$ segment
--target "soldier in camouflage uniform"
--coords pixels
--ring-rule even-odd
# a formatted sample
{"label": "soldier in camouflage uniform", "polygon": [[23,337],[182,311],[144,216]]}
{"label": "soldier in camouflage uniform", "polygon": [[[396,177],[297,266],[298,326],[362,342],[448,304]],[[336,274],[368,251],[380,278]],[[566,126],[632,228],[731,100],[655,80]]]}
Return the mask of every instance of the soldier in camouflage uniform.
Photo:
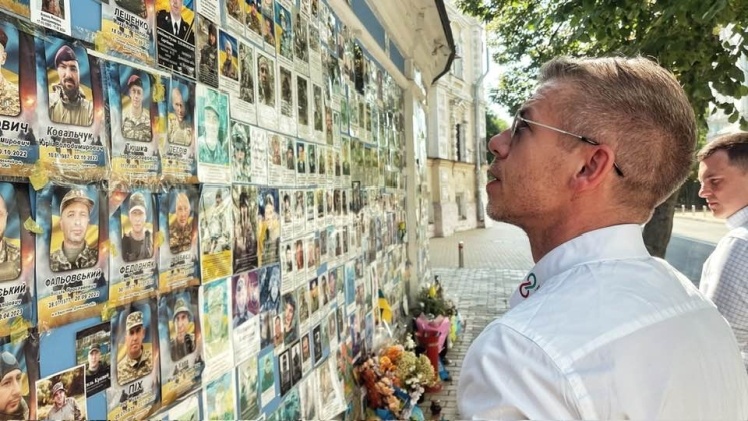
{"label": "soldier in camouflage uniform", "polygon": [[145,229],[147,218],[147,207],[145,197],[140,193],[131,193],[129,201],[129,211],[128,213],[131,225],[131,231],[122,238],[122,250],[123,260],[127,262],[132,262],[153,257],[153,241],[151,231]]}
{"label": "soldier in camouflage uniform", "polygon": [[201,162],[211,164],[229,164],[229,159],[227,142],[222,134],[221,125],[221,116],[214,105],[208,104],[205,108],[203,124],[204,128],[204,133],[198,140],[198,148],[199,158]]}
{"label": "soldier in camouflage uniform", "polygon": [[230,211],[227,204],[223,200],[221,190],[217,190],[215,198],[215,204],[209,211],[204,219],[206,221],[205,232],[207,240],[206,249],[203,254],[208,253],[215,253],[231,249],[230,236],[231,234],[229,224],[227,220],[227,216]]}
{"label": "soldier in camouflage uniform", "polygon": [[19,363],[14,355],[6,351],[0,353],[0,420],[25,420],[29,419],[29,408],[27,403],[23,396],[22,381],[23,375]]}
{"label": "soldier in camouflage uniform", "polygon": [[187,330],[192,319],[192,314],[184,300],[180,297],[176,302],[174,312],[173,320],[176,331],[176,335],[170,340],[170,349],[172,361],[178,361],[195,351],[196,346],[194,334],[188,332]]}
{"label": "soldier in camouflage uniform", "polygon": [[[20,114],[20,102],[18,85],[8,81],[0,72],[0,114],[8,116],[16,116]],[[2,49],[0,49],[0,68],[5,64],[7,57],[6,47],[8,40],[7,34],[0,27],[0,45],[2,45]]]}
{"label": "soldier in camouflage uniform", "polygon": [[73,398],[67,396],[65,388],[61,382],[54,383],[51,393],[53,402],[53,406],[49,411],[44,419],[49,420],[75,420],[73,421],[83,420],[84,418],[76,400]]}
{"label": "soldier in camouflage uniform", "polygon": [[137,75],[131,75],[127,83],[130,100],[129,107],[123,113],[122,133],[125,138],[138,141],[147,142],[151,141],[151,128],[150,111],[143,108],[143,98],[144,92],[141,78]]}
{"label": "soldier in camouflage uniform", "polygon": [[226,56],[221,68],[221,72],[223,76],[236,80],[238,77],[238,71],[236,66],[233,62],[233,49],[231,44],[229,40],[226,40],[224,48]]}
{"label": "soldier in camouflage uniform", "polygon": [[177,193],[175,206],[176,224],[170,224],[169,240],[170,250],[172,254],[177,254],[189,250],[192,246],[192,225],[189,220],[191,209],[189,198],[184,192]]}
{"label": "soldier in camouflage uniform", "polygon": [[95,265],[98,259],[98,249],[90,247],[87,243],[85,237],[89,222],[90,214],[94,204],[93,200],[87,197],[85,190],[72,189],[63,198],[60,205],[60,219],[59,224],[64,237],[61,248],[50,254],[50,269],[55,272],[64,271],[75,269],[89,268]]}
{"label": "soldier in camouflage uniform", "polygon": [[171,92],[170,100],[173,109],[173,113],[169,118],[169,134],[168,138],[171,143],[183,146],[188,146],[192,144],[193,136],[193,129],[187,113],[187,109],[180,88],[174,87]]}
{"label": "soldier in camouflage uniform", "polygon": [[145,327],[143,321],[143,313],[140,311],[134,311],[127,316],[126,321],[126,354],[117,364],[117,375],[119,384],[123,385],[132,381],[138,379],[151,373],[152,369],[152,353],[150,344],[143,344],[143,340],[145,336]]}
{"label": "soldier in camouflage uniform", "polygon": [[20,263],[20,248],[8,242],[4,235],[7,224],[8,210],[4,198],[0,197],[0,282],[16,279],[20,274],[21,270]]}
{"label": "soldier in camouflage uniform", "polygon": [[72,48],[67,45],[62,45],[56,53],[54,62],[58,73],[59,82],[52,86],[52,90],[49,95],[49,116],[54,123],[67,124],[82,126],[90,126],[93,121],[93,105],[91,101],[85,98],[84,94],[80,87],[80,71],[78,59]]}
{"label": "soldier in camouflage uniform", "polygon": [[190,222],[190,214],[192,207],[186,193],[178,193],[174,209],[177,219],[175,224],[169,224],[169,248],[172,254],[182,253],[192,248],[192,225]]}

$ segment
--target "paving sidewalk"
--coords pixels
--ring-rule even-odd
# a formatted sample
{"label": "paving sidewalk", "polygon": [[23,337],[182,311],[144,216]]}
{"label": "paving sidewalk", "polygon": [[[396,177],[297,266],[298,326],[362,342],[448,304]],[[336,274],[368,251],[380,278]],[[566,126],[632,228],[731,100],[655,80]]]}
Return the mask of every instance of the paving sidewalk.
{"label": "paving sidewalk", "polygon": [[[429,410],[432,400],[440,400],[442,408],[442,419],[449,420],[460,419],[457,409],[457,387],[463,359],[471,343],[490,322],[508,310],[508,298],[533,265],[527,236],[520,229],[506,224],[496,224],[492,227],[456,233],[448,238],[433,238],[429,240],[429,250],[433,273],[440,276],[445,294],[454,301],[466,324],[466,329],[447,354],[450,364],[446,367],[452,378],[452,382],[443,382],[443,388],[440,393],[427,395],[422,407],[428,420],[432,416]],[[458,245],[462,240],[464,248],[464,268],[458,268]]]}

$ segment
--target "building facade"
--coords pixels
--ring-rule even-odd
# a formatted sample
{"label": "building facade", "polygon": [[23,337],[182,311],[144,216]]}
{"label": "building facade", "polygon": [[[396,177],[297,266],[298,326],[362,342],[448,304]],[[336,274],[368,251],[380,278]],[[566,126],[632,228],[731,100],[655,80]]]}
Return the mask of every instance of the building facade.
{"label": "building facade", "polygon": [[446,5],[456,49],[456,55],[449,72],[432,86],[428,94],[427,175],[430,203],[428,219],[429,235],[439,237],[448,236],[455,232],[485,226],[484,210],[485,202],[485,105],[483,81],[487,68],[485,37],[485,29],[477,19],[461,13],[451,0]]}

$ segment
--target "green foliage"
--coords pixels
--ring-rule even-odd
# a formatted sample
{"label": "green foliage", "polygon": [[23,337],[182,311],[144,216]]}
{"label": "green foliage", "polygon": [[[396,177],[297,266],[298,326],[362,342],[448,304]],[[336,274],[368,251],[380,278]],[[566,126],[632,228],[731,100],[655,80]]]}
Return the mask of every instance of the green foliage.
{"label": "green foliage", "polygon": [[[505,130],[509,127],[509,123],[495,115],[493,112],[487,109],[485,114],[486,128],[486,142],[490,141],[491,138]],[[493,157],[490,151],[486,147],[486,156],[487,162],[491,162]]]}
{"label": "green foliage", "polygon": [[[492,100],[507,106],[512,114],[531,93],[539,66],[557,55],[584,56],[623,55],[629,56],[638,54],[653,58],[676,75],[683,86],[692,104],[701,128],[705,128],[710,103],[714,104],[734,121],[740,118],[732,102],[723,104],[714,97],[709,85],[723,95],[738,98],[748,94],[743,72],[735,66],[740,54],[748,52],[746,22],[748,22],[748,3],[744,0],[690,0],[668,1],[644,0],[622,0],[613,2],[601,0],[458,0],[458,5],[463,11],[476,16],[488,23],[489,38],[496,52],[493,58],[506,69],[492,95]],[[734,35],[730,43],[720,37],[721,30],[730,27]],[[744,115],[740,124],[748,129],[748,121]]]}

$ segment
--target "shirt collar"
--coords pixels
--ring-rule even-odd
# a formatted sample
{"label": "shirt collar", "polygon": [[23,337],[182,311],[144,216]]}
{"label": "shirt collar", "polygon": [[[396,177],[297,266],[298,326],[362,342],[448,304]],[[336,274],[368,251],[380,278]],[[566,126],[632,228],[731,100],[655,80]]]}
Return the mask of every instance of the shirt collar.
{"label": "shirt collar", "polygon": [[640,226],[635,224],[626,224],[607,227],[587,232],[556,247],[540,259],[521,283],[510,299],[510,306],[514,306],[540,289],[546,280],[580,264],[601,260],[648,257],[649,254],[644,244]]}
{"label": "shirt collar", "polygon": [[748,224],[748,205],[732,215],[726,219],[726,224],[729,229],[734,229],[744,225]]}

